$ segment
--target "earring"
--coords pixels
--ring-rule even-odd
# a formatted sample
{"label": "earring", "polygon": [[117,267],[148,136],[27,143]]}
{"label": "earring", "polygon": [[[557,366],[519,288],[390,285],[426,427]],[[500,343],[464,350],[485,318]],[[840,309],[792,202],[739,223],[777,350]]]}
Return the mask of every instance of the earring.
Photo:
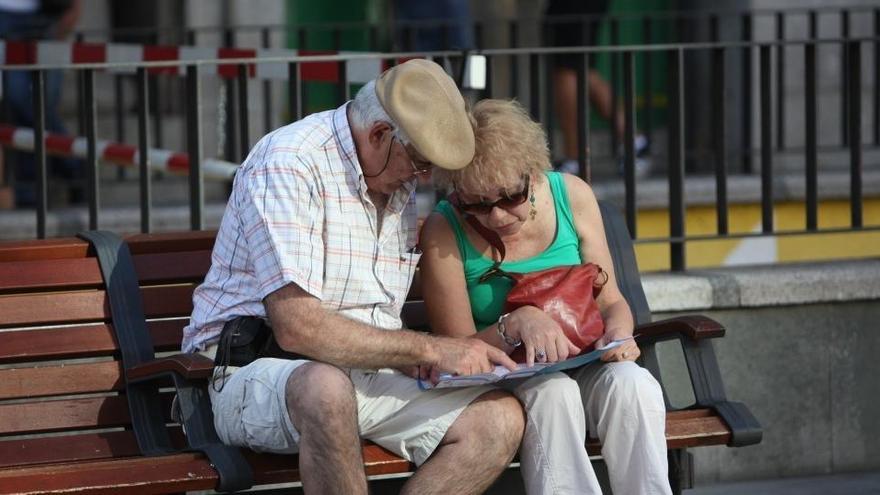
{"label": "earring", "polygon": [[534,191],[532,191],[529,198],[530,206],[529,213],[531,220],[534,220],[536,216],[537,212],[535,204],[535,198]]}

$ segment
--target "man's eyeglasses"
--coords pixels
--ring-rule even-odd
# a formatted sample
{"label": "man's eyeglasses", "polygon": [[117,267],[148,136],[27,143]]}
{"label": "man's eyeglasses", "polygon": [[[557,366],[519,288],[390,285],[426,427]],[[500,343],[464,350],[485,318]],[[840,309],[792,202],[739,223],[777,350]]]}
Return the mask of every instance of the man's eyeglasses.
{"label": "man's eyeglasses", "polygon": [[524,179],[524,186],[521,191],[511,194],[505,194],[499,199],[493,202],[462,203],[456,193],[455,206],[463,212],[471,214],[489,214],[493,208],[498,207],[507,210],[514,208],[524,203],[528,197],[530,184],[529,176],[527,174]]}
{"label": "man's eyeglasses", "polygon": [[410,161],[411,166],[415,175],[421,175],[430,172],[433,167],[432,162],[426,160],[418,159],[413,158],[412,152],[409,146],[405,144],[404,148],[408,157]]}

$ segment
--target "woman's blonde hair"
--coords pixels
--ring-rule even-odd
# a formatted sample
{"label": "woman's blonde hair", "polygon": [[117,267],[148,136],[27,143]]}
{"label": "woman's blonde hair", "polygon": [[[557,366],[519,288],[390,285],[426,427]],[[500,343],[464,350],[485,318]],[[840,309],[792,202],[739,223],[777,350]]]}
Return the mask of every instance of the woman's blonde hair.
{"label": "woman's blonde hair", "polygon": [[551,167],[546,133],[541,125],[533,121],[525,109],[516,100],[484,99],[475,104],[471,111],[471,120],[475,133],[476,151],[472,162],[467,166],[458,170],[448,170],[437,167],[432,173],[435,184],[439,187],[449,189],[455,188],[468,193],[473,192],[495,191],[502,187],[516,185],[522,176],[528,175],[538,178]]}

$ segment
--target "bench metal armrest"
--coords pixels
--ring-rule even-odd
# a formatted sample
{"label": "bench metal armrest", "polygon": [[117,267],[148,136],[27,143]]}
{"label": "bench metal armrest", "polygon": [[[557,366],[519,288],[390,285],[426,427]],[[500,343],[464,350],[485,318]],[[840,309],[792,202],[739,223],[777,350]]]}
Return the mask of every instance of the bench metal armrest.
{"label": "bench metal armrest", "polygon": [[201,380],[210,378],[213,372],[214,364],[212,360],[200,354],[179,354],[147,361],[131,367],[126,370],[126,376],[129,380],[138,381],[169,372],[174,372],[187,380]]}
{"label": "bench metal armrest", "polygon": [[178,354],[141,363],[126,369],[126,381],[133,387],[150,387],[152,381],[172,379],[176,393],[176,407],[190,450],[205,452],[219,473],[218,491],[235,492],[250,488],[253,484],[253,471],[238,448],[222,444],[214,428],[213,416],[208,389],[208,381],[213,376],[214,362],[201,354]]}
{"label": "bench metal armrest", "polygon": [[727,399],[721,374],[712,343],[710,339],[724,336],[725,330],[721,324],[710,318],[700,315],[688,315],[642,325],[635,329],[634,334],[638,336],[643,352],[643,363],[662,384],[659,369],[659,362],[653,345],[660,341],[678,340],[682,347],[695,399],[694,407],[702,408],[707,407],[715,409],[731,429],[731,439],[728,446],[741,446],[759,443],[762,437],[762,427],[746,406],[739,402],[734,402]]}

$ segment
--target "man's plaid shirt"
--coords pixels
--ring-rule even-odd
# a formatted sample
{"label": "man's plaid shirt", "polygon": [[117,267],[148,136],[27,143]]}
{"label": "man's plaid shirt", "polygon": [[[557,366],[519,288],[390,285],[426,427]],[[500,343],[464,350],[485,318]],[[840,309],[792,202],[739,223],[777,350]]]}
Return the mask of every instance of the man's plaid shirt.
{"label": "man's plaid shirt", "polygon": [[416,252],[417,220],[414,196],[415,180],[408,182],[390,197],[382,217],[381,230],[377,232],[377,213],[369,198],[346,114],[347,104],[334,110],[318,113],[274,131],[261,139],[254,147],[236,175],[213,250],[211,267],[204,281],[194,292],[194,309],[190,323],[184,330],[183,352],[200,351],[217,340],[224,323],[233,317],[247,315],[266,316],[263,298],[292,282],[320,300],[325,308],[362,322],[390,329],[401,328],[400,314],[419,256]]}

